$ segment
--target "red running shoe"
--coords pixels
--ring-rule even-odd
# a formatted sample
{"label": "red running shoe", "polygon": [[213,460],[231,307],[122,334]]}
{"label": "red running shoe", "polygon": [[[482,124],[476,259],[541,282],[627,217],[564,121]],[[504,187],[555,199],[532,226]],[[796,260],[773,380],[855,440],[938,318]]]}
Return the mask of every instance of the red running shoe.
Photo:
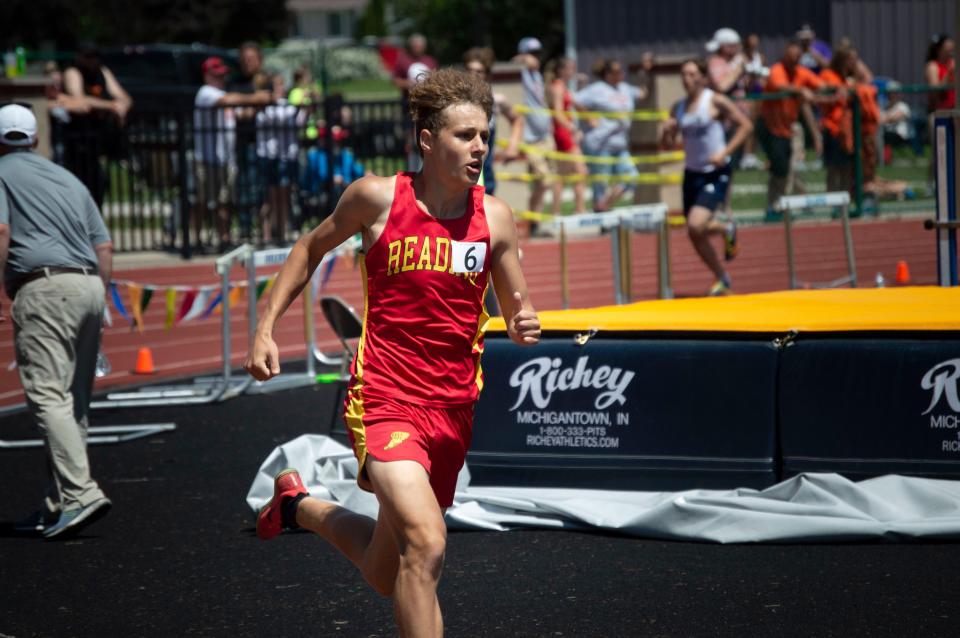
{"label": "red running shoe", "polygon": [[279,535],[283,528],[281,511],[283,502],[285,498],[308,493],[297,471],[289,468],[283,470],[276,475],[274,496],[267,505],[262,508],[258,516],[256,527],[258,537],[262,540],[269,540]]}

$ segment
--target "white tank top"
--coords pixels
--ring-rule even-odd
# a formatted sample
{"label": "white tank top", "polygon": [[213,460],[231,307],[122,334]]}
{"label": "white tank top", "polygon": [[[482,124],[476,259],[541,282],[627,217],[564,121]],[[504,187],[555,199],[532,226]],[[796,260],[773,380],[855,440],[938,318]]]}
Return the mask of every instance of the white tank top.
{"label": "white tank top", "polygon": [[685,166],[687,170],[704,173],[714,171],[717,167],[710,163],[709,158],[718,152],[723,150],[726,145],[724,133],[721,122],[711,117],[710,110],[714,93],[711,89],[704,88],[692,112],[686,112],[687,98],[682,99],[677,106],[676,118],[683,137],[685,153]]}

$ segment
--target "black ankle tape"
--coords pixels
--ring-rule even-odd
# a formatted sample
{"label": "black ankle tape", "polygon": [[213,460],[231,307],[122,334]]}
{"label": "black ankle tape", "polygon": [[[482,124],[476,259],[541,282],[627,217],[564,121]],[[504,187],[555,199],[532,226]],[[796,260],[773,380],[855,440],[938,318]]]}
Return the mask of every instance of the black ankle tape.
{"label": "black ankle tape", "polygon": [[298,529],[299,527],[296,521],[296,513],[301,501],[309,495],[305,493],[301,493],[293,497],[285,497],[281,506],[281,520],[283,527],[290,529]]}

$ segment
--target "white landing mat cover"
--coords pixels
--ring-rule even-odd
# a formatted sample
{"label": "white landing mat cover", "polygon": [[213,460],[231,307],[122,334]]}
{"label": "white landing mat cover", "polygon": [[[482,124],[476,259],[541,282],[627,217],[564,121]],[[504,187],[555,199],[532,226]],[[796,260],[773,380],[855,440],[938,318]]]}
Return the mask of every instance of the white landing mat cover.
{"label": "white landing mat cover", "polygon": [[[459,477],[455,503],[447,512],[448,527],[505,531],[522,527],[568,529],[601,529],[644,538],[705,541],[723,543],[776,542],[827,542],[876,539],[899,540],[918,538],[960,539],[960,482],[890,475],[855,483],[836,474],[802,474],[766,489],[694,490],[679,492],[638,492],[574,489],[491,487],[470,487],[467,467]],[[375,518],[378,505],[374,496],[356,487],[357,463],[350,449],[323,435],[303,435],[276,448],[261,466],[248,493],[247,502],[255,514],[272,496],[274,474],[287,467],[296,468],[312,495]]]}

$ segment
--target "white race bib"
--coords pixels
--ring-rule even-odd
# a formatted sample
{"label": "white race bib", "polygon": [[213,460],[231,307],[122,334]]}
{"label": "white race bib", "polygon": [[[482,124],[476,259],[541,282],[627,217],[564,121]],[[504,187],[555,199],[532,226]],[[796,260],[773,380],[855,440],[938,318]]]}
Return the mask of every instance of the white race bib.
{"label": "white race bib", "polygon": [[482,242],[465,242],[451,241],[452,249],[452,272],[457,273],[477,273],[483,270],[486,253],[486,244]]}

